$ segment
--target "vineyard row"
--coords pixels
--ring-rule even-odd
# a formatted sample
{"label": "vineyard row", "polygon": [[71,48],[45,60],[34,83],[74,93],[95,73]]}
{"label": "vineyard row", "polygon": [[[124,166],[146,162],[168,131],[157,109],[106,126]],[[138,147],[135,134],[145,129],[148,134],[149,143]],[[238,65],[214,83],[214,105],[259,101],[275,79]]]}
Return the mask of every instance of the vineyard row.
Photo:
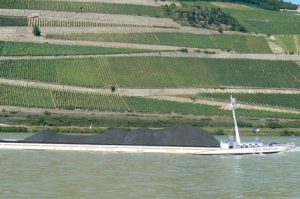
{"label": "vineyard row", "polygon": [[54,33],[56,34],[50,33],[45,36],[51,39],[74,40],[98,41],[107,42],[115,42],[134,43],[139,44],[162,45],[179,46],[183,47],[204,48],[209,48],[220,49],[228,51],[235,51],[241,53],[272,53],[272,52],[265,38],[260,36],[238,35],[223,35],[219,34],[205,35],[201,35],[188,33],[160,32],[155,32],[151,33],[128,33],[124,34],[118,33],[72,33],[66,34]]}
{"label": "vineyard row", "polygon": [[62,20],[39,18],[29,18],[28,21],[28,26],[31,27],[35,26],[44,27],[151,27],[153,26],[138,24],[118,23],[114,23],[94,21],[90,21],[76,20],[78,21],[72,20]]}
{"label": "vineyard row", "polygon": [[[53,109],[70,109],[95,110],[102,111],[125,112],[161,113],[166,114],[174,113],[183,114],[189,114],[210,116],[215,115],[230,115],[230,112],[219,110],[219,107],[188,103],[184,103],[161,100],[138,97],[122,96],[111,94],[112,95],[94,94],[86,94],[67,91],[62,91],[27,87],[4,85],[6,84],[0,84],[0,105],[5,105],[25,107],[29,107]],[[242,116],[259,117],[272,117],[295,118],[300,118],[299,115],[292,114],[250,110],[239,110]]]}
{"label": "vineyard row", "polygon": [[30,80],[55,83],[60,84],[99,88],[109,88],[112,86],[130,88],[211,88],[234,87],[254,87],[277,88],[300,88],[300,70],[299,65],[291,61],[278,61],[258,60],[236,59],[220,59],[198,58],[170,57],[151,57],[133,56],[131,57],[111,57],[89,58],[78,58],[47,60],[4,60],[0,61],[0,77],[10,79]]}
{"label": "vineyard row", "polygon": [[115,48],[101,47],[87,46],[65,45],[51,44],[45,43],[41,44],[41,43],[18,42],[0,41],[0,56],[28,56],[26,55],[35,56],[60,55],[89,55],[108,54],[112,54],[133,53],[146,52],[150,52],[150,50],[137,49],[125,48]]}

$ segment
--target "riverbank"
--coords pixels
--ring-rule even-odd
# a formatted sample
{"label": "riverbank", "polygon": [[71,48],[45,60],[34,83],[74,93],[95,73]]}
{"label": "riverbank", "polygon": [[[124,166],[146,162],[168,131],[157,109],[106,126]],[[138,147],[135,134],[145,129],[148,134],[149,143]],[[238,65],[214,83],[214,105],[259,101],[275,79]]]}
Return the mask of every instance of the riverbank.
{"label": "riverbank", "polygon": [[[185,117],[171,114],[167,115],[160,115],[160,117],[156,115],[135,115],[134,113],[130,113],[122,115],[90,115],[86,116],[78,115],[72,115],[56,114],[47,112],[41,113],[29,113],[2,111],[0,114],[0,132],[24,132],[33,133],[43,131],[45,130],[62,133],[76,133],[80,134],[101,133],[109,129],[118,128],[127,131],[144,127],[144,128],[157,129],[168,127],[179,124],[200,127],[214,135],[232,135],[234,130],[233,129],[232,117],[230,113],[224,116],[192,116],[188,115]],[[260,128],[260,135],[277,136],[289,136],[291,135],[300,136],[300,122],[299,120],[263,118],[247,117],[240,115],[238,123],[242,135],[253,135],[253,129]]]}

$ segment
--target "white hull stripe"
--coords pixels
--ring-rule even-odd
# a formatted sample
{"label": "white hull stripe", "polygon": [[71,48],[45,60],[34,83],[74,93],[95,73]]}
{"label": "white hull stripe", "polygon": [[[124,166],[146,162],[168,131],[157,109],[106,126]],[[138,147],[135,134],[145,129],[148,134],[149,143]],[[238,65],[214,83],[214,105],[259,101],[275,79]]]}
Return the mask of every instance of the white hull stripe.
{"label": "white hull stripe", "polygon": [[207,155],[235,155],[250,154],[271,153],[275,153],[283,151],[288,150],[288,148],[284,146],[267,146],[251,148],[224,149],[219,148],[207,147],[182,147],[160,146],[143,146],[121,145],[92,145],[70,144],[54,144],[32,143],[0,143],[0,149],[23,150],[43,150],[66,151],[79,151],[102,152],[117,152],[140,153],[165,153],[184,154]]}

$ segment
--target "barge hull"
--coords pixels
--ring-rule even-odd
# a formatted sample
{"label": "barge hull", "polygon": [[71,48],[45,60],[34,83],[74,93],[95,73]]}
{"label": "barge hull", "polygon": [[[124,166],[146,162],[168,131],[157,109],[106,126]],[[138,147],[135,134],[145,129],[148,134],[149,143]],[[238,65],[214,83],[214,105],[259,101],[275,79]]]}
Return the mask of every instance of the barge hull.
{"label": "barge hull", "polygon": [[162,153],[185,154],[195,154],[209,152],[220,149],[215,147],[189,147],[155,146],[143,146],[121,145],[96,145],[64,144],[56,144],[34,143],[0,143],[0,149],[15,150],[40,150],[63,151],[75,151],[98,152],[116,152],[139,153]]}

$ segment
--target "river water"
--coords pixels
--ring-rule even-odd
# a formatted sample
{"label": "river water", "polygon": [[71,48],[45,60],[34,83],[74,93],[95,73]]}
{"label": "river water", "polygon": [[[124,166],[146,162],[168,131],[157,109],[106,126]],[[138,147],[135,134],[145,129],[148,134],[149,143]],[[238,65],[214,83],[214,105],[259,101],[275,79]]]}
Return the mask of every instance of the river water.
{"label": "river water", "polygon": [[[295,151],[269,155],[221,156],[208,156],[161,154],[138,154],[116,153],[80,152],[35,151],[0,150],[0,198],[100,198],[104,199],[131,198],[232,198],[300,198],[300,152],[298,147]],[[23,138],[25,134],[5,134],[1,133],[0,138]],[[288,137],[264,137],[266,142],[276,140],[282,142],[288,141]],[[296,142],[300,147],[300,138]]]}

